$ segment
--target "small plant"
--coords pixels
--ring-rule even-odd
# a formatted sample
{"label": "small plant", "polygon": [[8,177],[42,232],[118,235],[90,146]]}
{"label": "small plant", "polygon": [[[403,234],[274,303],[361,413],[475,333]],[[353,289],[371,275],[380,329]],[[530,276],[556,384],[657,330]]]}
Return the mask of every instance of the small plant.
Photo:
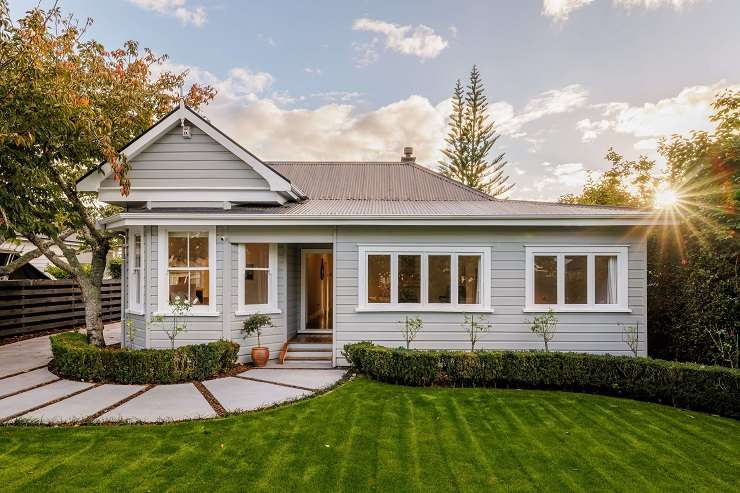
{"label": "small plant", "polygon": [[[176,296],[170,305],[172,312],[172,324],[171,329],[165,329],[165,332],[169,339],[171,344],[171,349],[174,349],[175,345],[175,341],[178,335],[187,330],[186,318],[193,304],[192,302],[179,296]],[[165,318],[164,315],[153,315],[151,318],[151,322],[156,324],[163,323]]]}
{"label": "small plant", "polygon": [[721,361],[721,364],[729,366],[731,368],[740,368],[740,335],[737,331],[714,327],[708,327],[706,331],[718,356],[717,360]]}
{"label": "small plant", "polygon": [[488,333],[491,327],[484,315],[478,316],[474,314],[465,314],[464,319],[463,328],[466,332],[468,334],[471,345],[471,352],[475,352],[475,346],[482,334]]}
{"label": "small plant", "polygon": [[401,324],[401,332],[404,338],[406,345],[406,349],[410,349],[410,345],[423,327],[423,322],[419,316],[413,317],[405,316],[404,320],[399,321],[399,324]]}
{"label": "small plant", "polygon": [[121,279],[121,274],[123,261],[123,257],[111,257],[108,262],[108,272],[109,276],[113,279]]}
{"label": "small plant", "polygon": [[243,323],[242,334],[243,332],[244,337],[249,337],[256,334],[257,338],[257,347],[261,347],[260,338],[262,331],[265,327],[272,327],[272,319],[268,314],[255,313],[246,318]]}
{"label": "small plant", "polygon": [[135,339],[136,333],[137,331],[133,321],[134,320],[128,319],[126,321],[126,327],[127,341],[129,346],[133,348],[133,343]]}
{"label": "small plant", "polygon": [[545,348],[545,352],[549,352],[549,343],[554,337],[558,322],[558,318],[553,311],[550,309],[545,313],[535,316],[533,320],[529,321],[531,332],[538,335],[543,338]]}
{"label": "small plant", "polygon": [[623,342],[625,342],[632,353],[636,358],[638,356],[639,342],[639,322],[633,325],[625,325],[619,324],[622,328],[622,334]]}

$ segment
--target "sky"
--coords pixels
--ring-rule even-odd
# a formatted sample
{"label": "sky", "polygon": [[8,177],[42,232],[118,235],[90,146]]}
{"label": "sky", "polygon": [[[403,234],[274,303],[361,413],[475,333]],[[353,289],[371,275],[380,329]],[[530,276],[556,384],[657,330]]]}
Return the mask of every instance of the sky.
{"label": "sky", "polygon": [[[210,84],[219,91],[215,100],[201,111],[209,120],[263,160],[399,160],[404,146],[413,146],[419,163],[434,169],[440,159],[455,79],[466,80],[474,63],[481,72],[490,104],[489,113],[501,135],[494,149],[505,153],[510,180],[516,184],[509,198],[549,201],[581,189],[590,171],[596,176],[610,165],[603,159],[610,146],[630,159],[643,154],[655,159],[658,138],[692,130],[710,130],[711,100],[723,88],[740,88],[740,0],[630,0],[366,1],[90,0],[60,0],[62,11],[95,21],[87,34],[112,49],[131,39],[169,58],[161,70],[189,70],[189,80]],[[11,14],[17,18],[39,1],[10,0]]]}

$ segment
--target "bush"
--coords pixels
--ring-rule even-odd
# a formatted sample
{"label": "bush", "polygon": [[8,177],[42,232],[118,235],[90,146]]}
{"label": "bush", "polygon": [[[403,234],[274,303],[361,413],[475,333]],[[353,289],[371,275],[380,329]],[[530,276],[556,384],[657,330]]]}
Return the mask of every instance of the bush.
{"label": "bush", "polygon": [[174,349],[145,349],[141,350],[98,348],[87,343],[85,335],[73,332],[50,336],[54,365],[57,373],[64,377],[78,380],[132,384],[166,384],[207,379],[234,366],[239,348],[238,344],[227,341],[218,341],[205,344],[184,346]]}
{"label": "bush", "polygon": [[356,369],[380,381],[416,386],[441,385],[468,387],[501,387],[557,389],[613,395],[706,411],[736,418],[740,417],[740,370],[718,367],[634,357],[569,353],[523,352],[491,352],[411,351],[400,348],[391,349],[364,342],[344,346],[345,356]]}
{"label": "bush", "polygon": [[111,257],[108,262],[108,272],[109,276],[113,279],[121,279],[122,268],[123,262],[123,257]]}
{"label": "bush", "polygon": [[[73,275],[55,265],[50,263],[45,269],[47,273],[51,275],[54,279],[59,280],[73,279]],[[91,264],[87,263],[82,263],[81,267],[84,272],[88,274],[91,272]]]}

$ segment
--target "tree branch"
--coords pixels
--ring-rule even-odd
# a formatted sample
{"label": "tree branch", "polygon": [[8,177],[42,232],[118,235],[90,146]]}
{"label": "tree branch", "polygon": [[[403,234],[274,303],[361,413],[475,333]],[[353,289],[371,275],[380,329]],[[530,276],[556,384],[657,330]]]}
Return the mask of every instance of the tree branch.
{"label": "tree branch", "polygon": [[[31,261],[45,254],[41,249],[37,248],[37,249],[29,251],[23,254],[18,258],[4,266],[0,266],[0,276],[6,276],[11,274]],[[60,235],[60,239],[64,240],[74,232],[70,229],[65,231]],[[47,248],[52,246],[55,243],[51,240],[49,240],[44,243]]]}
{"label": "tree branch", "polygon": [[[76,268],[61,259],[57,254],[50,250],[51,245],[47,245],[46,241],[41,239],[36,234],[26,234],[25,236],[50,260],[53,264],[67,272],[79,278],[83,275],[80,265],[75,256],[74,258],[77,265]],[[54,244],[58,244],[55,241]]]}

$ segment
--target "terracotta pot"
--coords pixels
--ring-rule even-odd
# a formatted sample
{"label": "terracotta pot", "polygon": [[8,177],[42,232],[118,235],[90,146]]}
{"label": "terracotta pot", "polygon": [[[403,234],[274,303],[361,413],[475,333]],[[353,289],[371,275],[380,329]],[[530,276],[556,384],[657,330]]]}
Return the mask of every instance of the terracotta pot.
{"label": "terracotta pot", "polygon": [[253,347],[251,350],[251,355],[253,363],[256,367],[264,367],[267,363],[269,359],[269,348],[265,347]]}

